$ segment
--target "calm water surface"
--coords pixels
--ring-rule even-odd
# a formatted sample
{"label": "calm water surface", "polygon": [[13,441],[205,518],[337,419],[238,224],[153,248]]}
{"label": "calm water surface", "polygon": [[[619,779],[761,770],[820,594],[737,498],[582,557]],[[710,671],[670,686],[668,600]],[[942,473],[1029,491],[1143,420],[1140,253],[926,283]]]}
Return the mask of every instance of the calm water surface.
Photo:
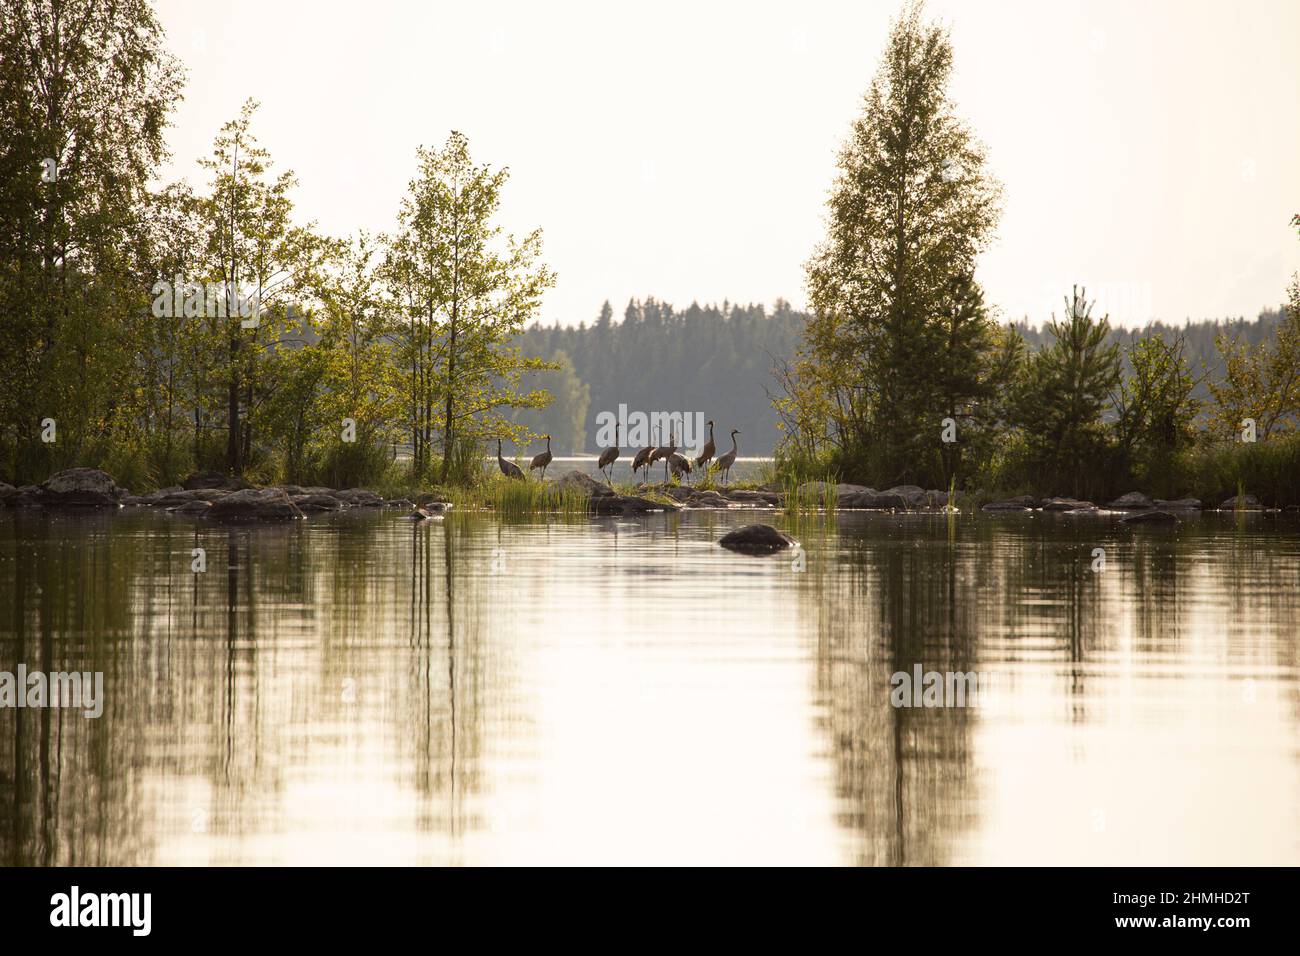
{"label": "calm water surface", "polygon": [[[495,863],[1150,864],[1300,864],[1300,521],[1282,517],[1196,517],[1173,529],[1124,529],[1105,519],[1037,515],[972,518],[860,515],[799,527],[807,570],[795,571],[790,556],[758,559],[723,552],[716,538],[755,516],[738,512],[512,524],[467,514],[417,526],[390,512],[315,517],[288,527],[228,528],[146,511],[80,518],[0,513],[0,669],[103,670],[107,703],[98,721],[71,710],[0,710],[0,862],[11,864]],[[975,671],[1000,693],[976,708],[894,709],[889,676],[919,663],[928,671]],[[206,548],[207,572],[191,573],[191,548]],[[1092,571],[1095,547],[1105,548],[1106,570]]]}

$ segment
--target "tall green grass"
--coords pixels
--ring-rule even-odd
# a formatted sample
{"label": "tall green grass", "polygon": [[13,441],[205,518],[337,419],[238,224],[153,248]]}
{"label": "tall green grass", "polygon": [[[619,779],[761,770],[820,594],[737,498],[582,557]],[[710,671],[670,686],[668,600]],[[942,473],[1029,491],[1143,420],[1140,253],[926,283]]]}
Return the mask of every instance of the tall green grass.
{"label": "tall green grass", "polygon": [[[834,474],[821,477],[811,477],[793,472],[786,472],[781,478],[779,486],[784,499],[783,512],[788,521],[797,524],[812,517],[833,518],[838,506],[837,478]],[[823,482],[821,488],[808,487],[817,480]]]}
{"label": "tall green grass", "polygon": [[1300,432],[1255,443],[1225,442],[1194,449],[1179,456],[1174,465],[1182,492],[1201,499],[1207,505],[1218,505],[1240,491],[1254,495],[1265,505],[1279,507],[1300,505]]}

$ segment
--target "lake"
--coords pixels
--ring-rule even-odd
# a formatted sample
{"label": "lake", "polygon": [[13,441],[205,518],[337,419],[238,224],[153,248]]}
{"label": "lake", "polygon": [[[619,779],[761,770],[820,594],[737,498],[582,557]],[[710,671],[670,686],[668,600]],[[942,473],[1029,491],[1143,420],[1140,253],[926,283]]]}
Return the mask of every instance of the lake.
{"label": "lake", "polygon": [[[0,511],[0,669],[103,672],[103,716],[93,720],[70,708],[0,709],[0,862],[8,864],[283,864],[774,863],[797,864],[1300,864],[1300,522],[1293,516],[1193,516],[1174,528],[1124,528],[1105,518],[1059,515],[960,516],[852,514],[800,523],[735,511],[609,519],[503,521],[467,513],[416,525],[386,510],[319,516],[288,525],[230,528],[141,509],[75,517]],[[973,672],[993,692],[961,707],[894,707],[893,674]],[[769,520],[801,539],[802,553],[755,559],[716,546],[726,529]],[[193,548],[205,549],[206,571],[192,572]]]}

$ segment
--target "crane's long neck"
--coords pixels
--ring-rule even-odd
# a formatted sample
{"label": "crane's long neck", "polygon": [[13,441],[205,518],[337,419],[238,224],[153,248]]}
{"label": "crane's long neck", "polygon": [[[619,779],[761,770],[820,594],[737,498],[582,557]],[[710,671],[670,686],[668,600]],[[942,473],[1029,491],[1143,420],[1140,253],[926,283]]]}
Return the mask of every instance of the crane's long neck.
{"label": "crane's long neck", "polygon": [[737,441],[735,433],[731,436],[733,440],[733,454],[738,452],[738,448]]}
{"label": "crane's long neck", "polygon": [[714,427],[712,422],[709,422],[709,440],[711,444],[714,440]]}
{"label": "crane's long neck", "polygon": [[547,451],[549,455],[551,448],[551,440],[549,434],[547,437]]}

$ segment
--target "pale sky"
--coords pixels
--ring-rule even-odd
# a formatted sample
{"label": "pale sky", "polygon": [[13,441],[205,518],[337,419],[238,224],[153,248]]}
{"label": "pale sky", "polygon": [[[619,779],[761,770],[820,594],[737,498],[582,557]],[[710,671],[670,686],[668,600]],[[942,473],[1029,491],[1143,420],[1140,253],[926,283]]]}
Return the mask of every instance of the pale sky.
{"label": "pale sky", "polygon": [[[278,165],[298,173],[298,215],[335,235],[391,229],[420,145],[440,146],[452,128],[466,133],[476,160],[511,167],[501,221],[513,231],[543,228],[546,260],[560,277],[542,309],[543,321],[589,322],[607,297],[619,316],[629,297],[654,296],[674,303],[806,301],[802,266],[823,231],[823,209],[839,148],[875,69],[899,2],[712,3],[326,2],[159,0],[156,9],[190,78],[169,135],[174,164],[162,174],[203,182],[195,162],[246,97],[263,103],[254,129]],[[1300,268],[1300,241],[1288,221],[1300,208],[1300,0],[1189,2],[930,0],[927,13],[951,26],[956,68],[951,92],[959,113],[988,147],[990,168],[1005,184],[1006,202],[997,240],[980,265],[987,298],[1007,318],[1044,320],[1077,281],[1117,323],[1245,315],[1282,302],[1291,274]]]}

